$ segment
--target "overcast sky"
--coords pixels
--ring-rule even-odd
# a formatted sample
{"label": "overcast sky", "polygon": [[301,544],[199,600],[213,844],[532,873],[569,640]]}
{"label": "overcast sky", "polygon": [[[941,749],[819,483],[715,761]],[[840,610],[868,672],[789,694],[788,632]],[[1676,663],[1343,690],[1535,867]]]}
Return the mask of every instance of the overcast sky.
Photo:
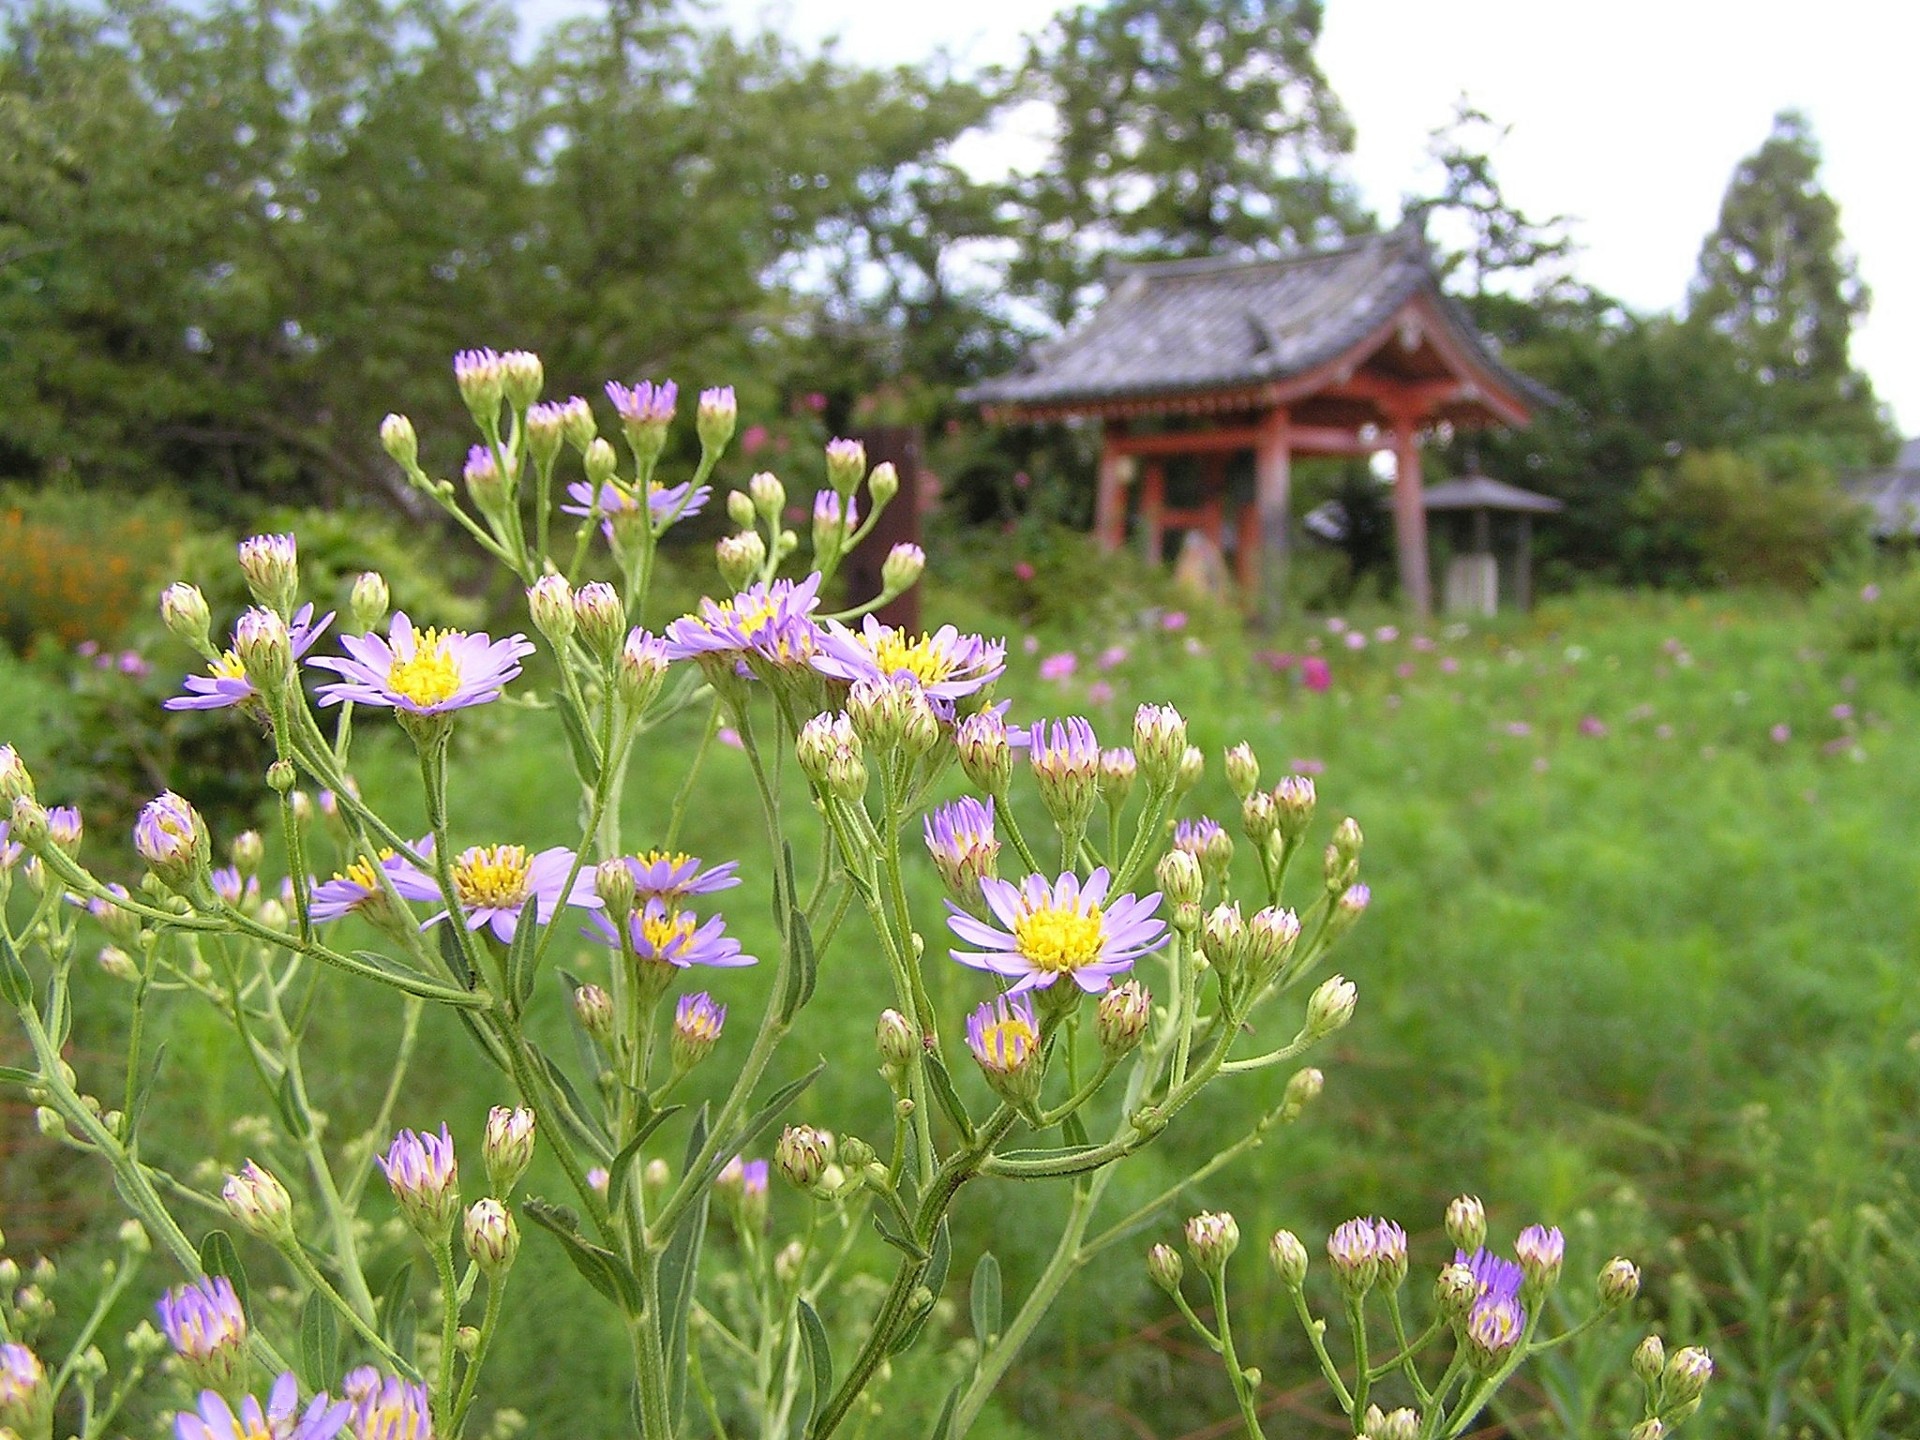
{"label": "overcast sky", "polygon": [[[1840,206],[1844,233],[1874,298],[1872,314],[1856,332],[1854,355],[1909,435],[1920,430],[1920,21],[1915,0],[1614,0],[1576,5],[1563,0],[1328,0],[1320,59],[1357,129],[1351,172],[1368,204],[1386,220],[1397,216],[1400,198],[1423,183],[1429,132],[1446,122],[1461,94],[1512,130],[1495,159],[1508,199],[1531,214],[1574,216],[1581,277],[1643,311],[1679,306],[1733,166],[1765,139],[1774,112],[1794,106],[1808,113],[1825,155],[1823,181]],[[1055,0],[971,0],[949,5],[843,0],[719,0],[716,12],[745,27],[761,21],[808,45],[838,35],[846,58],[879,64],[918,60],[942,46],[975,63],[1008,62],[1059,7]],[[524,11],[533,22],[590,8],[585,0],[534,0]],[[1026,147],[1008,142],[1009,163],[1018,163]]]}

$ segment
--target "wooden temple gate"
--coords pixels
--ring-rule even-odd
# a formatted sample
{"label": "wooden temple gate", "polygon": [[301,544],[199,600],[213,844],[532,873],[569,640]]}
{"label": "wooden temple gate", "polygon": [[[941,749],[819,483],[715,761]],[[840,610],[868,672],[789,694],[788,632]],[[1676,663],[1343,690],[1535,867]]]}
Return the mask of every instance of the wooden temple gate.
{"label": "wooden temple gate", "polygon": [[[1194,260],[1122,267],[1108,296],[1083,326],[1031,355],[1021,369],[964,392],[992,418],[1027,421],[1093,419],[1103,426],[1093,531],[1110,551],[1124,543],[1130,508],[1146,554],[1159,558],[1169,529],[1198,529],[1223,552],[1232,549],[1244,595],[1272,617],[1281,607],[1291,530],[1290,464],[1302,456],[1366,456],[1389,449],[1395,457],[1394,511],[1402,592],[1418,617],[1432,612],[1419,448],[1431,429],[1526,424],[1549,393],[1503,365],[1456,304],[1444,296],[1418,233],[1403,229],[1288,259],[1269,261]],[[1196,461],[1203,476],[1198,504],[1169,504],[1168,465],[1179,459]],[[1228,460],[1252,454],[1252,501],[1229,514]]]}

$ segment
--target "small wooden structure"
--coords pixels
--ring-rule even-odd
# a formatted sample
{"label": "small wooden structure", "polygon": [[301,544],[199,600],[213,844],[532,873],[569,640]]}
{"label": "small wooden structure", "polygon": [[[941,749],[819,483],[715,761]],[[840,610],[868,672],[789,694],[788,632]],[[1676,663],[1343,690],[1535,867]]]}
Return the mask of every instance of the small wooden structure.
{"label": "small wooden structure", "polygon": [[1511,575],[1515,601],[1523,610],[1531,606],[1531,516],[1559,512],[1565,507],[1562,501],[1516,487],[1478,473],[1471,474],[1433,487],[1424,494],[1424,508],[1430,512],[1466,515],[1468,532],[1464,544],[1450,559],[1443,591],[1445,609],[1450,613],[1493,616],[1499,604],[1499,566],[1492,539],[1494,513],[1509,513],[1517,517]]}
{"label": "small wooden structure", "polygon": [[[1394,505],[1402,589],[1418,616],[1431,611],[1419,450],[1424,431],[1525,424],[1551,394],[1503,365],[1457,304],[1444,295],[1418,230],[1404,228],[1277,261],[1206,259],[1117,266],[1107,298],[1082,326],[1030,355],[1020,369],[962,392],[994,419],[1029,422],[1092,417],[1104,426],[1095,513],[1095,536],[1109,550],[1123,543],[1131,504],[1147,555],[1160,558],[1168,531],[1199,528],[1221,549],[1236,551],[1239,584],[1271,617],[1280,610],[1289,540],[1289,466],[1296,455],[1365,455],[1391,448],[1397,462]],[[1170,492],[1169,465],[1187,461],[1200,472],[1185,498]],[[1229,469],[1251,455],[1250,494],[1235,498]]]}

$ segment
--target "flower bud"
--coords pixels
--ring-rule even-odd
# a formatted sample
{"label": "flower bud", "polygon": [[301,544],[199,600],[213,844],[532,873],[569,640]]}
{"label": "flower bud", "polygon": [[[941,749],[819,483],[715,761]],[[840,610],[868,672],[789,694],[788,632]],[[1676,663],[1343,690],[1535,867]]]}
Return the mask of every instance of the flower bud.
{"label": "flower bud", "polygon": [[0,800],[9,804],[22,796],[31,797],[35,794],[34,782],[29,772],[12,744],[0,744]]}
{"label": "flower bud", "polygon": [[597,495],[600,487],[612,479],[618,467],[618,456],[612,444],[603,438],[597,436],[587,444],[582,456],[583,468]]}
{"label": "flower bud", "polygon": [[1637,1424],[1629,1433],[1629,1440],[1664,1440],[1669,1431],[1667,1425],[1659,1417],[1651,1417]]}
{"label": "flower bud", "polygon": [[726,1006],[715,1003],[706,991],[682,995],[677,1002],[670,1043],[672,1063],[676,1073],[686,1073],[704,1060],[718,1042],[725,1024]]}
{"label": "flower bud", "polygon": [[859,440],[837,438],[828,443],[825,450],[828,481],[833,490],[844,496],[850,496],[866,475],[867,467],[864,446]]}
{"label": "flower bud", "polygon": [[1309,1268],[1309,1255],[1299,1237],[1290,1230],[1282,1229],[1275,1232],[1269,1243],[1269,1259],[1277,1277],[1288,1290],[1297,1291],[1302,1288]]}
{"label": "flower bud", "polygon": [[1521,1231],[1515,1242],[1515,1252],[1524,1273],[1526,1289],[1530,1296],[1537,1297],[1555,1284],[1560,1275],[1564,1258],[1564,1237],[1559,1228],[1531,1225]]}
{"label": "flower bud", "polygon": [[1230,983],[1239,977],[1246,950],[1246,928],[1237,903],[1216,905],[1206,916],[1201,933],[1201,951],[1223,983]]}
{"label": "flower bud", "polygon": [[755,528],[756,520],[756,510],[751,496],[743,491],[735,490],[727,493],[726,512],[731,522],[740,528],[750,530]]}
{"label": "flower bud", "polygon": [[1110,806],[1117,807],[1123,805],[1134,783],[1137,767],[1135,756],[1126,747],[1115,747],[1101,751],[1099,766],[1099,786],[1102,797]]}
{"label": "flower bud", "polygon": [[489,430],[498,425],[499,410],[505,391],[505,381],[500,356],[490,348],[458,352],[454,358],[454,372],[459,393],[470,412],[483,429]]}
{"label": "flower bud", "polygon": [[1243,741],[1227,749],[1224,759],[1226,777],[1233,794],[1244,802],[1257,789],[1259,780],[1259,762],[1250,744]]}
{"label": "flower bud", "polygon": [[882,564],[881,577],[883,592],[890,594],[897,594],[905,591],[918,581],[926,566],[926,553],[919,545],[908,542],[901,542],[891,547]]}
{"label": "flower bud", "polygon": [[1666,1361],[1664,1345],[1659,1335],[1650,1332],[1634,1350],[1631,1359],[1631,1367],[1635,1375],[1644,1382],[1651,1384],[1659,1378],[1664,1370]]}
{"label": "flower bud", "polygon": [[1178,1292],[1184,1272],[1184,1263],[1179,1253],[1170,1246],[1160,1242],[1151,1247],[1147,1255],[1146,1266],[1149,1277],[1155,1285],[1170,1295]]}
{"label": "flower bud", "polygon": [[1282,1118],[1289,1121],[1294,1119],[1323,1092],[1324,1084],[1324,1073],[1315,1067],[1305,1067],[1291,1076],[1284,1093],[1281,1111]]}
{"label": "flower bud", "polygon": [[520,1241],[517,1224],[511,1212],[498,1200],[490,1196],[477,1200],[466,1211],[463,1226],[463,1239],[466,1251],[484,1275],[495,1277],[503,1274],[514,1264]]}
{"label": "flower bud", "polygon": [[561,403],[549,402],[531,405],[526,412],[525,429],[528,450],[540,471],[545,472],[551,469],[565,443],[567,424],[565,407]]}
{"label": "flower bud", "polygon": [[1640,1273],[1634,1264],[1623,1257],[1615,1257],[1602,1267],[1595,1284],[1601,1304],[1610,1309],[1629,1303],[1638,1295],[1640,1286]]}
{"label": "flower bud", "polygon": [[573,594],[574,615],[579,635],[589,652],[604,663],[612,663],[618,655],[628,629],[624,608],[613,586],[605,582],[590,582]]}
{"label": "flower bud", "polygon": [[1012,772],[1011,748],[1004,723],[996,712],[989,710],[971,715],[959,725],[956,734],[956,744],[962,769],[972,783],[989,795],[997,797],[1005,794]]}
{"label": "flower bud", "polygon": [[736,590],[746,589],[758,576],[766,560],[766,548],[764,540],[756,530],[744,529],[738,533],[720,538],[715,545],[717,567],[724,582]]}
{"label": "flower bud", "polygon": [[84,833],[84,827],[79,811],[72,806],[56,806],[46,811],[46,842],[70,858],[77,858]]}
{"label": "flower bud", "polygon": [[637,627],[628,632],[616,664],[615,682],[618,695],[631,714],[637,715],[645,711],[659,694],[669,661],[665,640]]}
{"label": "flower bud", "polygon": [[892,462],[884,461],[874,467],[867,479],[868,493],[875,508],[886,506],[899,493],[900,481],[896,468]]}
{"label": "flower bud", "polygon": [[781,481],[771,472],[762,471],[755,474],[749,480],[746,493],[760,516],[771,522],[778,520],[786,505],[786,490]]}
{"label": "flower bud", "polygon": [[801,1124],[786,1127],[775,1149],[775,1163],[787,1180],[801,1191],[811,1191],[817,1185],[834,1159],[834,1143],[831,1134],[810,1125]]}
{"label": "flower bud", "polygon": [[1677,1351],[1667,1362],[1661,1377],[1659,1407],[1662,1412],[1686,1405],[1701,1396],[1713,1372],[1713,1364],[1709,1352],[1703,1348],[1690,1346]]}
{"label": "flower bud", "polygon": [[285,619],[275,610],[256,607],[248,609],[240,618],[235,629],[235,649],[245,669],[247,678],[269,700],[282,694],[290,680],[293,662],[291,633]]}
{"label": "flower bud", "polygon": [[248,830],[242,832],[234,838],[229,847],[230,858],[235,869],[243,879],[255,877],[264,858],[264,840],[258,831]]}
{"label": "flower bud", "polygon": [[1449,1238],[1457,1248],[1470,1254],[1484,1246],[1487,1226],[1484,1208],[1477,1196],[1461,1195],[1450,1202],[1445,1215],[1445,1229]]}
{"label": "flower bud", "polygon": [[1102,1053],[1110,1062],[1122,1059],[1139,1045],[1149,1022],[1151,1011],[1151,997],[1138,981],[1130,980],[1122,984],[1109,988],[1101,997],[1096,1010],[1096,1030]]}
{"label": "flower bud", "polygon": [[1252,916],[1247,925],[1247,959],[1254,976],[1263,981],[1277,973],[1291,956],[1300,934],[1300,923],[1293,910],[1275,907],[1264,907]]}
{"label": "flower bud", "polygon": [[[135,827],[135,848],[159,880],[176,889],[190,882],[194,875],[206,866],[208,841],[203,820],[188,802],[174,792],[166,792],[143,807]],[[16,807],[13,832],[24,843],[32,844],[22,832],[21,818]]]}
{"label": "flower bud", "polygon": [[430,1247],[446,1244],[459,1206],[457,1161],[448,1129],[444,1122],[438,1135],[403,1129],[395,1137],[387,1154],[378,1161],[406,1221]]}
{"label": "flower bud", "polygon": [[876,1026],[876,1045],[883,1067],[890,1073],[903,1072],[919,1051],[920,1046],[910,1023],[901,1012],[890,1008],[882,1011]]}
{"label": "flower bud", "polygon": [[1369,907],[1371,898],[1370,887],[1363,883],[1350,885],[1338,895],[1327,918],[1326,935],[1329,942],[1350,930]]}
{"label": "flower bud", "polygon": [[906,721],[902,706],[904,692],[887,679],[864,678],[853,682],[847,698],[846,713],[855,731],[866,746],[878,752],[889,750],[902,739]]}
{"label": "flower bud", "polygon": [[1358,861],[1343,853],[1338,846],[1330,843],[1324,853],[1323,871],[1325,887],[1329,893],[1338,896],[1353,884],[1358,874]]}
{"label": "flower bud", "polygon": [[526,1108],[495,1106],[490,1109],[483,1139],[483,1161],[492,1191],[499,1197],[509,1194],[528,1169],[534,1156],[536,1136],[535,1112]]}
{"label": "flower bud", "polygon": [[1198,747],[1189,745],[1182,756],[1174,779],[1174,794],[1183,795],[1198,785],[1204,774],[1205,755]]}
{"label": "flower bud", "polygon": [[1310,823],[1316,807],[1316,786],[1311,776],[1292,775],[1283,778],[1273,790],[1279,832],[1289,843],[1304,833]]}
{"label": "flower bud", "polygon": [[857,756],[861,743],[845,713],[824,712],[814,716],[802,725],[795,742],[796,757],[802,772],[817,784],[825,784],[828,768],[838,751],[850,748]]}
{"label": "flower bud", "polygon": [[1337,1284],[1346,1296],[1357,1299],[1372,1287],[1378,1275],[1377,1231],[1373,1220],[1356,1218],[1343,1223],[1333,1231],[1327,1243],[1329,1263]]}
{"label": "flower bud", "polygon": [[663,1195],[672,1179],[671,1166],[663,1159],[657,1157],[648,1161],[642,1171],[641,1177],[643,1189],[650,1195]]}
{"label": "flower bud", "polygon": [[1198,1270],[1209,1278],[1220,1275],[1239,1242],[1239,1231],[1233,1216],[1226,1212],[1201,1212],[1186,1222],[1186,1236],[1189,1252]]}
{"label": "flower bud", "polygon": [[1003,994],[975,1008],[967,1022],[967,1044],[989,1085],[1005,1100],[1017,1106],[1030,1104],[1039,1094],[1044,1076],[1044,1061],[1039,1024],[1030,999],[1025,994]]}
{"label": "flower bud", "polygon": [[418,442],[414,426],[407,416],[391,412],[383,420],[379,428],[379,437],[382,447],[393,461],[409,472],[418,469]]}
{"label": "flower bud", "polygon": [[1343,976],[1335,974],[1317,987],[1308,1001],[1305,1028],[1310,1040],[1322,1039],[1342,1028],[1351,1020],[1357,1003],[1357,987]]}
{"label": "flower bud", "polygon": [[1133,747],[1140,771],[1150,785],[1164,789],[1176,785],[1188,746],[1186,720],[1172,705],[1145,704],[1139,707],[1135,715]]}
{"label": "flower bud", "polygon": [[0,1343],[0,1431],[19,1440],[43,1440],[52,1432],[54,1398],[43,1367],[37,1356],[23,1343]]}
{"label": "flower bud", "polygon": [[535,628],[557,649],[564,648],[574,632],[576,622],[573,590],[566,578],[558,574],[550,573],[541,576],[526,592],[530,615]]}
{"label": "flower bud", "polygon": [[484,445],[476,445],[470,448],[462,473],[468,494],[476,508],[486,515],[497,516],[506,505],[510,487],[491,448]]}
{"label": "flower bud", "polygon": [[804,1272],[806,1249],[797,1239],[786,1244],[774,1257],[773,1269],[776,1280],[785,1289],[792,1290],[799,1282]]}
{"label": "flower bud", "polygon": [[1407,1238],[1403,1229],[1396,1223],[1379,1218],[1375,1223],[1375,1249],[1378,1266],[1377,1284],[1388,1290],[1396,1289],[1404,1282],[1408,1268]]}
{"label": "flower bud", "polygon": [[1170,905],[1197,905],[1204,891],[1204,880],[1200,865],[1193,855],[1181,850],[1172,850],[1163,857],[1156,870],[1157,883]]}
{"label": "flower bud", "polygon": [[1376,1405],[1369,1405],[1364,1417],[1363,1432],[1367,1440],[1419,1440],[1421,1425],[1421,1413],[1411,1408],[1404,1407],[1385,1413]]}
{"label": "flower bud", "polygon": [[737,402],[733,386],[707,388],[700,393],[696,414],[696,430],[703,452],[714,453],[723,450],[732,438],[737,424]]}
{"label": "flower bud", "polygon": [[238,548],[239,563],[252,594],[261,605],[277,611],[283,616],[289,614],[298,589],[297,545],[293,534],[257,535],[241,541]]}
{"label": "flower bud", "polygon": [[1468,1266],[1458,1262],[1445,1265],[1437,1275],[1434,1288],[1434,1301],[1436,1308],[1445,1319],[1454,1322],[1462,1321],[1471,1310],[1479,1295],[1479,1285]]}
{"label": "flower bud", "polygon": [[585,984],[574,990],[573,1001],[575,1015],[584,1030],[594,1039],[603,1045],[611,1044],[615,1023],[614,1008],[610,997],[604,989],[594,984]]}
{"label": "flower bud", "polygon": [[1355,819],[1350,816],[1342,820],[1335,830],[1331,842],[1333,848],[1346,861],[1357,861],[1363,847],[1363,837],[1360,827]]}
{"label": "flower bud", "polygon": [[291,1197],[275,1176],[249,1159],[239,1172],[228,1177],[222,1192],[222,1200],[230,1216],[251,1234],[275,1244],[291,1241],[294,1235]]}
{"label": "flower bud", "polygon": [[175,583],[162,592],[160,603],[161,614],[167,629],[178,639],[198,650],[211,649],[209,634],[211,622],[210,609],[204,596],[197,586],[184,583]]}
{"label": "flower bud", "polygon": [[1520,1340],[1525,1326],[1525,1311],[1516,1297],[1489,1295],[1476,1302],[1468,1313],[1462,1338],[1469,1363],[1480,1374],[1492,1374],[1503,1366]]}
{"label": "flower bud", "polygon": [[137,964],[127,952],[116,946],[107,945],[98,952],[97,962],[103,973],[116,980],[128,983],[138,982],[141,978],[141,972]]}
{"label": "flower bud", "polygon": [[858,523],[857,506],[851,498],[844,500],[833,490],[823,490],[816,494],[813,508],[811,543],[817,556],[831,556],[840,553]]}
{"label": "flower bud", "polygon": [[531,351],[513,350],[500,355],[500,369],[503,393],[509,405],[516,411],[524,411],[538,398],[544,383],[544,369],[540,358]]}
{"label": "flower bud", "polygon": [[1264,847],[1278,829],[1277,803],[1269,792],[1255,789],[1242,800],[1242,819],[1243,831],[1256,846]]}

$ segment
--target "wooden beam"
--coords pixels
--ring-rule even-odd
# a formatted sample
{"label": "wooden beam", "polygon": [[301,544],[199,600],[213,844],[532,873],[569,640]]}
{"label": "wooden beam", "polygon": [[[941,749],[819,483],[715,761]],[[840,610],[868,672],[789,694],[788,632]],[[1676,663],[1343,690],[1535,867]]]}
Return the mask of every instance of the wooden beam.
{"label": "wooden beam", "polygon": [[1360,370],[1343,381],[1321,391],[1321,395],[1369,401],[1391,409],[1394,413],[1415,412],[1419,419],[1436,406],[1460,398],[1465,387],[1455,377],[1422,381],[1404,381]]}
{"label": "wooden beam", "polygon": [[1393,419],[1392,436],[1396,465],[1394,507],[1399,578],[1406,601],[1418,621],[1428,621],[1432,612],[1423,491],[1416,421],[1410,413],[1402,413]]}
{"label": "wooden beam", "polygon": [[1368,443],[1361,440],[1356,429],[1338,426],[1317,426],[1295,425],[1289,427],[1289,443],[1294,454],[1339,455],[1367,455],[1385,447],[1379,442]]}
{"label": "wooden beam", "polygon": [[1289,418],[1287,410],[1276,407],[1262,423],[1260,442],[1256,449],[1256,499],[1260,543],[1251,568],[1260,616],[1269,624],[1277,623],[1285,615],[1290,541],[1290,461]]}
{"label": "wooden beam", "polygon": [[1115,552],[1122,543],[1125,527],[1126,495],[1122,477],[1126,455],[1115,446],[1125,438],[1113,421],[1103,425],[1103,445],[1098,472],[1094,532],[1097,545],[1104,552]]}
{"label": "wooden beam", "polygon": [[1206,430],[1138,435],[1113,435],[1105,442],[1114,453],[1125,455],[1156,456],[1207,454],[1255,449],[1259,441],[1260,431],[1258,426],[1231,426]]}

